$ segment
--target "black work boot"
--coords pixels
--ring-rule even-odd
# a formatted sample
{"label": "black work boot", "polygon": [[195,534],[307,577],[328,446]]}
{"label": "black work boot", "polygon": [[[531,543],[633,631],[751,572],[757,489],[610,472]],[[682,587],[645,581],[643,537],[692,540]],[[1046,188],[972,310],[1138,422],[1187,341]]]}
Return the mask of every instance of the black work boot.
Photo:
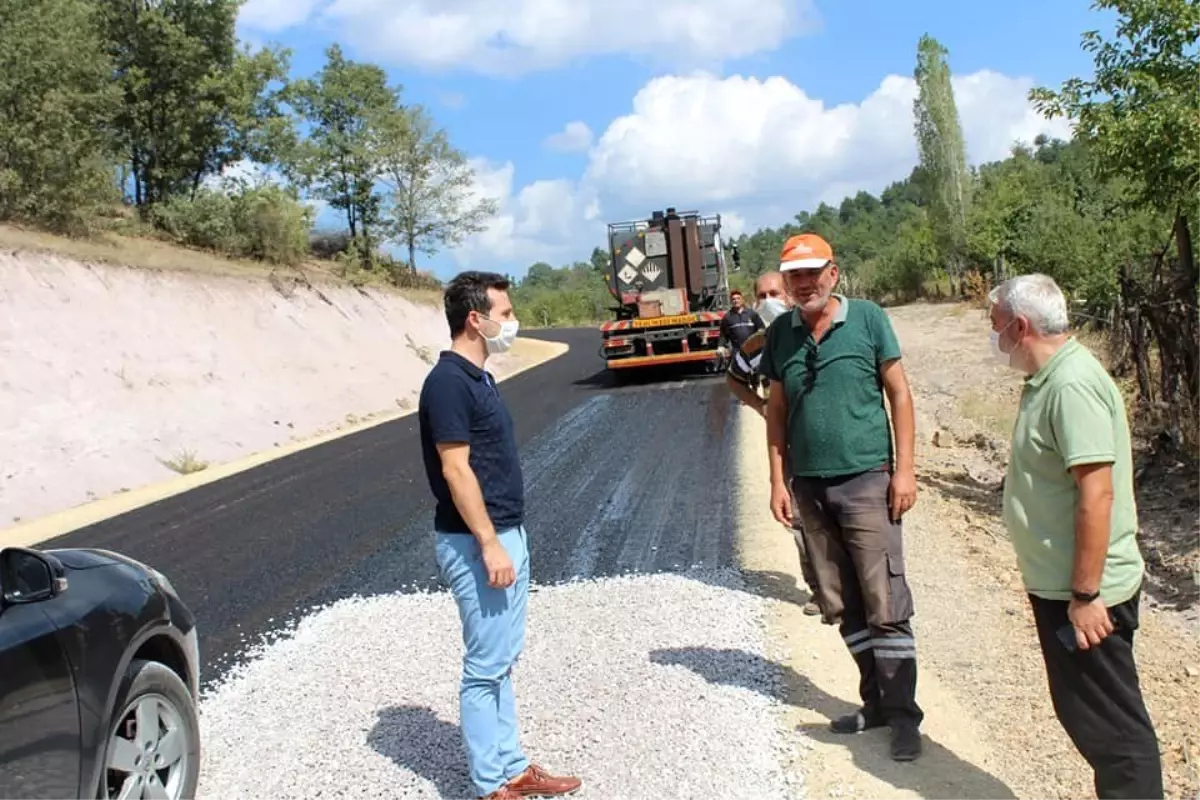
{"label": "black work boot", "polygon": [[891,756],[894,761],[915,761],[922,753],[922,740],[919,727],[915,721],[902,717],[891,722]]}
{"label": "black work boot", "polygon": [[853,713],[836,718],[830,722],[830,728],[833,732],[841,734],[853,734],[884,726],[886,722],[878,711],[864,707]]}

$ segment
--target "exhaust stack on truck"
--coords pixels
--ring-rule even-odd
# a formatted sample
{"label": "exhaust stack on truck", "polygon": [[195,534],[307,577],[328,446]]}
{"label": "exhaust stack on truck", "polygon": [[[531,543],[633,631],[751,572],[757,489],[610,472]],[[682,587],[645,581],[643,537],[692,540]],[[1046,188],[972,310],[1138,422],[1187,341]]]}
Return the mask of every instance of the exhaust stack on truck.
{"label": "exhaust stack on truck", "polygon": [[607,224],[611,266],[607,274],[609,290],[618,303],[613,309],[616,318],[601,324],[602,350],[608,369],[625,369],[671,363],[702,362],[715,371],[723,365],[723,354],[718,348],[721,321],[729,308],[728,255],[737,271],[740,257],[735,246],[726,251],[720,235],[721,215],[702,216],[697,212],[678,213],[673,207],[653,212],[649,219]]}

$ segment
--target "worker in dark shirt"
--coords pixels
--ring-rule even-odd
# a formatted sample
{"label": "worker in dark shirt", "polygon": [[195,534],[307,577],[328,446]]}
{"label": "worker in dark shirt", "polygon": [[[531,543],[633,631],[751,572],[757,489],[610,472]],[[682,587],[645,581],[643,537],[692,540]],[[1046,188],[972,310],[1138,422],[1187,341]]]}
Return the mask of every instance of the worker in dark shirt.
{"label": "worker in dark shirt", "polygon": [[730,294],[731,308],[724,316],[721,323],[721,338],[728,342],[732,353],[736,353],[750,336],[756,332],[765,328],[763,321],[754,309],[746,306],[742,293],[735,289]]}
{"label": "worker in dark shirt", "polygon": [[[766,329],[752,334],[734,354],[727,369],[727,385],[739,400],[766,419],[768,385],[759,368],[766,339]],[[754,285],[758,303],[755,309],[765,325],[769,325],[778,317],[790,312],[793,302],[788,294],[781,272],[773,271],[761,275]],[[816,577],[812,567],[803,533],[803,525],[798,515],[793,515],[792,532],[797,546],[802,577],[810,592],[810,597],[802,608],[804,614],[812,616],[822,613],[816,601],[818,595]]]}

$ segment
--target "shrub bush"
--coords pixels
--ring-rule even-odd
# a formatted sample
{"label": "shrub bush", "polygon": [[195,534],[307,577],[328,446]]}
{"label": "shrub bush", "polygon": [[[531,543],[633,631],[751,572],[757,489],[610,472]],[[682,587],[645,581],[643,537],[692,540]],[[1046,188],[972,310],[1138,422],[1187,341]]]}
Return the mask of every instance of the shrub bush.
{"label": "shrub bush", "polygon": [[226,190],[202,188],[191,198],[176,197],[152,209],[153,224],[180,244],[215,251],[229,256],[249,258],[284,264],[294,264],[303,260],[308,253],[312,211],[288,190],[276,185],[267,185]]}

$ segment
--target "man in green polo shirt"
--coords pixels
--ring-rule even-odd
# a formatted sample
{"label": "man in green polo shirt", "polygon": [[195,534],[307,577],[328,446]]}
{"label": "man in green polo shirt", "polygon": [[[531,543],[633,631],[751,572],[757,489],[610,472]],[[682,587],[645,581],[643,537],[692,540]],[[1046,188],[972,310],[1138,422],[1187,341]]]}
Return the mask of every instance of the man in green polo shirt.
{"label": "man in green polo shirt", "polygon": [[1157,737],[1141,696],[1133,650],[1144,564],[1136,539],[1138,528],[1130,437],[1123,398],[1106,369],[1070,334],[1067,301],[1051,277],[1033,274],[1015,277],[991,292],[992,351],[1001,361],[1026,375],[1013,435],[1003,501],[1003,515],[1031,603],[1056,715],[1082,756],[1091,764],[1098,798],[1160,798],[1164,795]]}
{"label": "man in green polo shirt", "polygon": [[[830,245],[818,236],[802,233],[784,243],[780,267],[795,305],[791,313],[778,317],[768,329],[760,369],[769,382],[767,418],[772,514],[786,525],[796,513],[803,521],[824,624],[840,624],[840,632],[859,669],[862,706],[857,712],[831,721],[833,732],[852,733],[885,725],[891,727],[891,754],[895,760],[912,760],[920,756],[923,713],[915,700],[917,665],[912,627],[913,599],[905,577],[901,517],[916,502],[913,402],[900,360],[901,351],[888,317],[877,304],[833,293],[839,274]],[[885,394],[891,407],[895,446],[884,401]],[[791,473],[796,509],[785,476]]]}

